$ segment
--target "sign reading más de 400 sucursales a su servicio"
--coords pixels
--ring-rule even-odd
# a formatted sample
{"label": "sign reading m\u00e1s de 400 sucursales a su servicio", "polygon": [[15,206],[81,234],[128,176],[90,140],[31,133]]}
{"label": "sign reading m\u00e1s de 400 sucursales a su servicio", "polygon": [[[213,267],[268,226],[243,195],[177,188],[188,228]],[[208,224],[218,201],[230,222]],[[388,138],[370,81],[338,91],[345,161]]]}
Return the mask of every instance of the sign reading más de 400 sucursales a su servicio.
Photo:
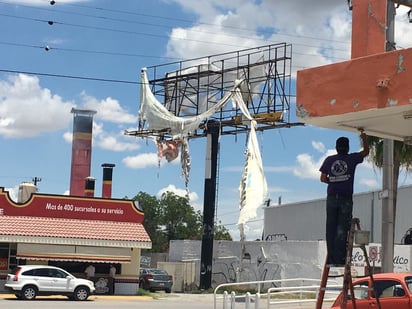
{"label": "sign reading m\u00e1s de 400 sucursales a su servicio", "polygon": [[36,193],[32,194],[28,201],[23,203],[16,203],[12,201],[7,191],[0,187],[0,215],[11,216],[29,216],[78,219],[131,222],[142,223],[143,219],[143,212],[139,210],[135,201],[130,200],[72,196],[60,195],[38,194]]}

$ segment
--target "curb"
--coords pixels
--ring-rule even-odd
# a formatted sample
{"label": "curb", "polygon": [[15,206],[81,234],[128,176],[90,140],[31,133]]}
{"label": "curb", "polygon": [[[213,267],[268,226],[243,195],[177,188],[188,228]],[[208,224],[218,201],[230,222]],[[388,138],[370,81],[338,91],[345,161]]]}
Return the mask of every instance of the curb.
{"label": "curb", "polygon": [[[111,300],[119,300],[123,299],[132,300],[151,300],[154,298],[150,296],[125,295],[99,295],[93,294],[89,296],[88,300],[96,300],[100,299]],[[36,296],[36,299],[67,299],[67,297],[62,295],[56,295],[44,296],[38,295],[40,296]],[[0,293],[0,298],[2,299],[6,299],[10,298],[12,299],[16,298],[14,294]]]}

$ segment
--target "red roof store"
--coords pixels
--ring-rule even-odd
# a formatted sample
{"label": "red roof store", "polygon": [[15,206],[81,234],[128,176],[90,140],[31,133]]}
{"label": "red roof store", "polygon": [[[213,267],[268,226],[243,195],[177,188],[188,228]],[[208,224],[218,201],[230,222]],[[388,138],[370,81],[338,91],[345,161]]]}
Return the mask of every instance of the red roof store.
{"label": "red roof store", "polygon": [[[59,266],[78,276],[84,276],[84,269],[90,264],[94,264],[96,271],[95,281],[104,286],[104,282],[114,284],[116,294],[136,294],[138,289],[138,276],[141,249],[151,249],[151,241],[143,226],[143,213],[133,201],[129,200],[42,194],[33,193],[25,203],[16,203],[11,200],[7,191],[0,187],[0,290],[4,289],[5,276],[18,264],[44,264]],[[114,279],[109,278],[109,269],[111,264],[116,267],[116,275]],[[101,289],[101,293],[107,292],[109,288]]]}

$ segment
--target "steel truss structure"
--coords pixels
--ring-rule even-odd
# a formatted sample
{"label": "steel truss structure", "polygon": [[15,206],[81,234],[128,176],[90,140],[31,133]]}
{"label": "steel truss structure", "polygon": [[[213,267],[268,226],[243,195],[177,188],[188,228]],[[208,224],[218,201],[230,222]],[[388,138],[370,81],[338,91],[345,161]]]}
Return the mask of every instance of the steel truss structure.
{"label": "steel truss structure", "polygon": [[[240,86],[243,99],[250,113],[257,122],[259,131],[295,125],[290,122],[291,74],[292,48],[290,44],[279,43],[204,57],[147,67],[146,71],[152,92],[155,96],[170,112],[179,117],[188,117],[197,116],[217,103],[227,93],[233,90],[236,83]],[[189,138],[205,136],[207,125],[219,125],[221,135],[242,133],[247,132],[250,122],[245,120],[240,109],[229,103],[208,119],[203,122],[197,131],[192,133]],[[126,134],[140,137],[157,136],[163,139],[170,139],[167,130],[155,131],[145,128],[144,124],[140,124],[137,131],[127,131]]]}

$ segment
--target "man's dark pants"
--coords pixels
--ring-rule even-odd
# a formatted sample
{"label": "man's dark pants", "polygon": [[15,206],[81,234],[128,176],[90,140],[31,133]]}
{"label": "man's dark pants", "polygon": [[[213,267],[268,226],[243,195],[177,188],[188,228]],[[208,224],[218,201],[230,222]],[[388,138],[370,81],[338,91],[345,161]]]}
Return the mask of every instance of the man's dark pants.
{"label": "man's dark pants", "polygon": [[328,264],[338,264],[342,265],[345,264],[346,250],[347,235],[350,228],[352,218],[353,202],[352,196],[348,196],[336,194],[328,194],[326,204],[326,236],[328,255]]}

